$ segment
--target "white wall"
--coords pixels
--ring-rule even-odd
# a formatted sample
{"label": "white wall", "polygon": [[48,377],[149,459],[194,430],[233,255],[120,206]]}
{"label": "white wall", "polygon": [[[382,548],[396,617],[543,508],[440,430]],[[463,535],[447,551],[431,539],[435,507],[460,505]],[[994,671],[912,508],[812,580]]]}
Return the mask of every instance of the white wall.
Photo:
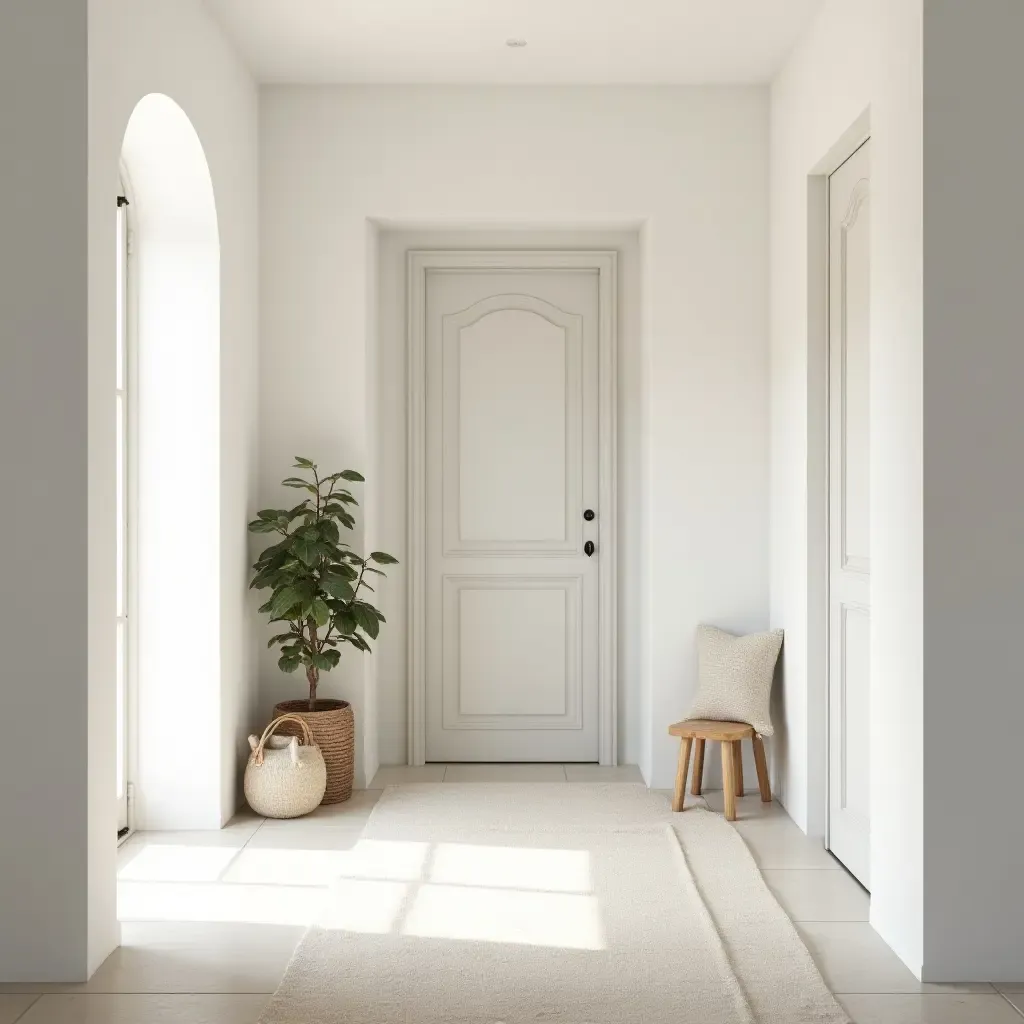
{"label": "white wall", "polygon": [[924,872],[925,976],[931,979],[1012,981],[1024,974],[1024,821],[1016,785],[1021,776],[1020,732],[1024,709],[1019,637],[1024,616],[1024,546],[1021,541],[1024,503],[1020,469],[1024,438],[1020,385],[1024,377],[1020,295],[1024,272],[1024,207],[1020,199],[1024,149],[1020,102],[1024,89],[1020,44],[1024,36],[1024,7],[1016,0],[993,0],[965,6],[953,0],[927,0],[924,17],[924,210],[925,222],[924,277],[924,590]]}
{"label": "white wall", "polygon": [[818,173],[867,111],[872,139],[871,485],[872,597],[871,706],[872,924],[915,972],[923,965],[923,739],[922,590],[922,85],[921,0],[829,0],[771,87],[771,621],[786,630],[783,695],[785,742],[779,744],[780,795],[797,824],[817,835],[824,829],[824,664],[815,630],[817,609],[807,599],[821,525],[812,518],[817,495],[808,487],[823,483],[813,433],[823,424],[816,390],[824,365],[814,347],[820,341],[809,328],[815,297],[807,287],[818,268],[808,261],[808,176]]}
{"label": "white wall", "polygon": [[[265,88],[261,94],[261,501],[273,502],[292,455],[305,454],[333,467],[367,468],[375,454],[370,440],[379,402],[366,388],[376,381],[376,224],[556,228],[642,224],[640,334],[622,341],[637,348],[641,382],[633,407],[624,411],[643,439],[629,513],[640,518],[634,656],[624,673],[641,713],[623,757],[638,760],[649,781],[666,787],[674,774],[676,752],[665,727],[686,712],[695,677],[694,626],[705,619],[739,630],[762,628],[767,621],[767,194],[767,97],[759,88],[338,88]],[[405,682],[397,676],[372,683],[382,672],[352,654],[321,689],[353,701],[360,725],[377,717],[376,700],[395,701]],[[267,656],[261,661],[261,706],[302,689]],[[402,760],[400,710],[382,708],[381,756]],[[359,745],[360,778],[372,773],[377,757],[377,736]],[[371,523],[372,542],[403,558],[405,535],[385,536]],[[397,567],[384,609],[389,616],[402,605],[403,570]],[[401,636],[389,629],[381,644],[401,645]],[[374,507],[393,496],[370,493]]]}
{"label": "white wall", "polygon": [[[3,7],[0,22],[4,139],[19,160],[3,162],[4,235],[2,249],[3,396],[2,465],[6,480],[19,482],[16,507],[9,501],[10,577],[21,581],[21,596],[1,617],[6,657],[5,719],[19,724],[0,747],[0,813],[8,824],[0,855],[0,980],[75,981],[89,976],[117,942],[115,903],[115,527],[114,502],[115,232],[114,201],[122,139],[135,103],[151,91],[169,94],[189,113],[208,155],[220,214],[222,250],[221,446],[222,600],[221,692],[202,695],[220,721],[221,771],[210,781],[226,818],[235,803],[237,765],[250,716],[252,630],[246,619],[244,523],[251,503],[256,437],[256,89],[198,0],[90,0],[90,4],[35,0]],[[25,643],[42,616],[51,624],[42,647]],[[202,513],[203,495],[187,494],[182,507]],[[52,581],[60,579],[61,605],[53,611]],[[181,726],[197,704],[182,702]]]}
{"label": "white wall", "polygon": [[[84,6],[74,0],[38,0],[0,6],[0,129],[4,152],[0,165],[0,457],[4,483],[0,528],[7,539],[0,604],[0,644],[2,648],[3,738],[0,749],[0,980],[59,980],[84,974],[89,942],[88,815],[93,812],[91,774],[106,771],[108,806],[98,810],[108,836],[110,879],[98,895],[109,899],[113,888],[113,839],[116,828],[113,746],[98,755],[89,748],[87,728],[89,666],[87,636],[89,601],[87,459],[87,240],[86,23]],[[109,946],[117,939],[112,912],[92,936]],[[108,632],[112,650],[114,613],[112,597]],[[114,521],[111,512],[108,545],[113,551]],[[110,411],[111,458],[113,454],[113,415]],[[113,685],[108,704],[113,728]],[[108,579],[113,592],[113,555]]]}

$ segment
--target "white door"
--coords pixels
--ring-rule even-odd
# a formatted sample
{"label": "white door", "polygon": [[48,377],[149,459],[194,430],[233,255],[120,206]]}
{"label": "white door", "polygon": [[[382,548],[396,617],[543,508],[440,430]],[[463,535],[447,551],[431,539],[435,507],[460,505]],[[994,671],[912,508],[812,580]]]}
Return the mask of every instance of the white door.
{"label": "white door", "polygon": [[432,761],[598,761],[598,595],[600,551],[586,554],[586,543],[598,544],[598,271],[582,269],[488,269],[428,269],[425,307],[426,439],[426,760]]}
{"label": "white door", "polygon": [[865,886],[869,886],[869,666],[870,630],[869,427],[869,270],[870,208],[869,146],[867,142],[829,177],[829,191],[829,610],[829,848]]}

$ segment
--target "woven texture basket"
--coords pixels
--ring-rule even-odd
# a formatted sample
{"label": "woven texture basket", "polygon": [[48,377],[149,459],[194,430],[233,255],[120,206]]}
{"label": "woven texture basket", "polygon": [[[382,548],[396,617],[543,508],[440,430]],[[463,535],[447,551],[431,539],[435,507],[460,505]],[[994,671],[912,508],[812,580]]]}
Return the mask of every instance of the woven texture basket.
{"label": "woven texture basket", "polygon": [[[308,725],[314,741],[322,752],[327,770],[327,785],[322,804],[342,803],[351,797],[354,777],[355,743],[354,715],[350,703],[338,700],[325,699],[316,701],[314,712],[309,711],[308,700],[283,701],[274,707],[274,718],[285,714],[297,716]],[[300,735],[299,726],[291,721],[283,724],[281,731],[287,735]]]}
{"label": "woven texture basket", "polygon": [[[251,753],[244,773],[244,791],[247,802],[258,815],[275,818],[294,818],[310,813],[321,803],[326,787],[326,766],[321,752],[314,742],[309,728],[301,718],[286,715],[277,718],[267,726],[260,738],[250,736]],[[274,736],[286,723],[300,730],[300,737]]]}

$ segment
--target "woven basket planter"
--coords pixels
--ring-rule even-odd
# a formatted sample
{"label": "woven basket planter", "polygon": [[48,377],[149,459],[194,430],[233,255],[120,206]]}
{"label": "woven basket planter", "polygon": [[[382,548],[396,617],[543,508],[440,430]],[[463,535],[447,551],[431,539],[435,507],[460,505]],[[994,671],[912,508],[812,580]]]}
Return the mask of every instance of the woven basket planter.
{"label": "woven basket planter", "polygon": [[[254,735],[248,737],[252,751],[244,773],[244,794],[251,808],[260,816],[276,818],[294,818],[310,813],[321,803],[326,788],[326,768],[322,753],[313,741],[310,729],[303,719],[293,716],[281,716],[268,725],[260,738]],[[302,737],[273,735],[286,723],[294,723]]]}
{"label": "woven basket planter", "polygon": [[[354,714],[349,702],[330,699],[317,699],[314,710],[310,712],[308,699],[279,702],[274,709],[274,719],[284,715],[295,715],[307,723],[314,741],[322,752],[327,771],[327,785],[322,804],[342,803],[351,797],[354,777],[355,743]],[[278,731],[286,735],[301,735],[301,729],[296,723],[285,722]]]}

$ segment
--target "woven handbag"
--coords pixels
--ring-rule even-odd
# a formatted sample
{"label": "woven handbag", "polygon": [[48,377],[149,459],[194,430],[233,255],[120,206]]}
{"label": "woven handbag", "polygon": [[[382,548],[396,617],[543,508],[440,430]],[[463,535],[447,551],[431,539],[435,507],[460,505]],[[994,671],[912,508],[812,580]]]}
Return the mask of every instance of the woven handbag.
{"label": "woven handbag", "polygon": [[[326,765],[320,749],[314,742],[309,727],[296,715],[282,715],[268,725],[259,739],[253,734],[249,738],[251,753],[244,774],[244,794],[251,808],[260,816],[276,818],[293,818],[307,814],[319,806],[324,796],[327,780]],[[286,721],[297,723],[302,736],[275,736],[275,731]]]}

